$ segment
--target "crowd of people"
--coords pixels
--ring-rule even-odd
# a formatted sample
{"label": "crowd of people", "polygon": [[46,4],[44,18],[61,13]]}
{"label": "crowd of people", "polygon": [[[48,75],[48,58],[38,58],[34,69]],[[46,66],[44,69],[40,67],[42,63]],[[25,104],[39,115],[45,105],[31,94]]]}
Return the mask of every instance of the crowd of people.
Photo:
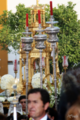
{"label": "crowd of people", "polygon": [[[51,109],[49,105],[50,103],[50,97],[49,93],[45,89],[39,88],[30,89],[28,92],[27,96],[28,106],[28,115],[26,115],[26,96],[24,95],[20,96],[18,101],[22,106],[22,114],[18,113],[17,114],[17,120],[30,120],[28,119],[33,120],[80,120],[80,68],[76,68],[78,69],[71,70],[66,73],[64,73],[62,82],[62,86],[61,91],[60,100],[57,107],[57,111],[54,106]],[[4,114],[0,113],[0,120],[14,120],[14,116],[12,112],[12,114],[8,116],[8,109],[4,107],[3,110],[4,110]]]}

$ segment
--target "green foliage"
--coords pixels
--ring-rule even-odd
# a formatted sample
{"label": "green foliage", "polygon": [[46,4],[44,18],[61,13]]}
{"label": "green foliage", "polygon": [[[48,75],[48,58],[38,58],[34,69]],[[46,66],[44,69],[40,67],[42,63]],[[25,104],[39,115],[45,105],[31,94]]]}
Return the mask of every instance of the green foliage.
{"label": "green foliage", "polygon": [[30,8],[26,8],[24,4],[18,4],[20,5],[16,6],[16,13],[12,13],[12,11],[4,11],[2,15],[0,17],[0,24],[2,27],[2,29],[0,29],[0,44],[2,45],[3,49],[10,51],[9,46],[12,46],[15,50],[19,49],[20,44],[19,46],[19,44],[21,40],[20,38],[22,35],[22,33],[25,29],[26,17],[26,13],[28,13],[29,15],[29,22],[30,24]]}
{"label": "green foliage", "polygon": [[[77,63],[80,62],[80,21],[77,20],[77,14],[75,10],[74,9],[75,4],[71,3],[73,2],[68,2],[68,5],[67,6],[63,5],[58,5],[57,9],[56,6],[53,10],[54,17],[56,21],[58,21],[60,22],[56,25],[59,26],[60,30],[60,32],[58,34],[59,39],[59,43],[58,47],[60,52],[59,51],[59,56],[58,56],[60,67],[62,67],[62,56],[67,55],[65,56],[69,56],[69,67],[71,67],[75,64],[73,63]],[[46,10],[46,19],[48,22],[49,18],[49,13],[47,12],[49,9],[49,5],[47,5]],[[62,71],[62,68],[61,69]]]}
{"label": "green foliage", "polygon": [[60,33],[58,34],[59,38],[59,51],[60,49],[59,57],[59,61],[61,64],[62,60],[61,56],[65,55],[69,56],[69,62],[72,63],[76,63],[80,61],[80,46],[79,42],[80,36],[80,24],[77,19],[77,15],[75,11],[74,10],[74,6],[76,5],[71,3],[73,2],[68,2],[68,5],[67,6],[63,5],[58,5],[58,9],[56,8],[54,8],[54,15],[55,19],[59,21],[58,26],[59,24],[60,29]]}

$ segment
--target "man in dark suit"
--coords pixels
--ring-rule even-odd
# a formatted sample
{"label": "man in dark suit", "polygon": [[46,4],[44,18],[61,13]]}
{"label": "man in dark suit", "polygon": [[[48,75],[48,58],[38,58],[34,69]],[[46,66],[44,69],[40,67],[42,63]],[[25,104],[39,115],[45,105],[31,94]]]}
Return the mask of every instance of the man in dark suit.
{"label": "man in dark suit", "polygon": [[19,102],[22,106],[22,114],[25,115],[26,115],[26,97],[27,96],[23,95],[19,97]]}
{"label": "man in dark suit", "polygon": [[46,112],[47,108],[48,109],[50,101],[50,97],[48,92],[44,89],[40,88],[37,88],[29,90],[28,95],[28,110],[30,117],[31,117],[35,120],[50,120],[47,115]]}

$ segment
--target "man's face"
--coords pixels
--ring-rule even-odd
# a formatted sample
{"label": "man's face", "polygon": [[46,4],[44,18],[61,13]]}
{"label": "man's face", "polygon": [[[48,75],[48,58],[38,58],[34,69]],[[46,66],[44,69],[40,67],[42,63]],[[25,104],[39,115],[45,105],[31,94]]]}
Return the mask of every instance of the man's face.
{"label": "man's face", "polygon": [[42,99],[41,101],[41,96],[39,92],[35,93],[33,93],[28,95],[28,111],[30,115],[30,117],[32,117],[34,119],[41,119],[45,114],[45,110],[48,108],[49,104],[50,103],[46,103],[44,106]]}
{"label": "man's face", "polygon": [[26,111],[26,99],[22,99],[21,101],[20,99],[20,102],[22,106],[22,110],[25,111]]}

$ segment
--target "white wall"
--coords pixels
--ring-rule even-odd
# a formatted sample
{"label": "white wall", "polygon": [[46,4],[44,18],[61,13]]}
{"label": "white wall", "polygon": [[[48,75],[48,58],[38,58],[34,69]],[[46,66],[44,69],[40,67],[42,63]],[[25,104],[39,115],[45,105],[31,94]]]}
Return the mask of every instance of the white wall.
{"label": "white wall", "polygon": [[[8,54],[8,61],[13,61],[13,63],[16,58],[18,62],[19,60],[19,55],[18,53],[15,57],[15,52],[12,47],[8,47],[12,50],[12,52]],[[15,77],[14,68],[14,64],[8,64],[8,74],[10,74]],[[17,68],[18,66],[18,71],[17,76],[19,79],[19,63],[18,65]]]}

